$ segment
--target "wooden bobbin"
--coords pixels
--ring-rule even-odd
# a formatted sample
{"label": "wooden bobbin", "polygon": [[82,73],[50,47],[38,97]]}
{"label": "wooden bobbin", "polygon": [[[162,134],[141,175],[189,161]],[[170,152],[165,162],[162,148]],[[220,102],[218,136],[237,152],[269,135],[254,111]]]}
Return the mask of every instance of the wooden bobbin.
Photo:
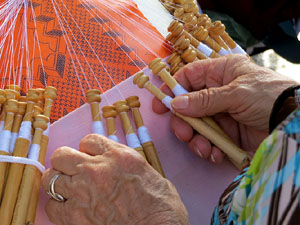
{"label": "wooden bobbin", "polygon": [[101,121],[101,117],[99,107],[99,105],[101,101],[101,95],[100,97],[101,92],[99,90],[95,89],[90,89],[92,90],[87,91],[86,96],[87,102],[90,104],[92,116],[92,120],[95,121]]}
{"label": "wooden bobbin", "polygon": [[[153,141],[150,140],[142,144],[147,160],[154,169],[158,172],[164,177],[165,177],[160,161],[158,157],[156,149],[154,145]],[[139,109],[141,104],[140,103],[139,98],[136,96],[131,96],[126,99],[127,102],[132,111],[133,116],[135,124],[137,128],[138,129],[145,126],[144,123],[142,116]]]}
{"label": "wooden bobbin", "polygon": [[116,131],[115,118],[116,118],[118,114],[116,110],[116,107],[112,105],[108,105],[110,106],[104,106],[102,109],[103,113],[103,117],[106,119],[107,131],[108,136],[114,135],[115,136],[116,136],[117,130]]}
{"label": "wooden bobbin", "polygon": [[203,26],[199,26],[193,31],[193,35],[197,40],[205,43],[211,48],[215,51],[218,52],[220,51],[222,47],[215,41],[209,36],[209,33],[207,29],[206,30]]}
{"label": "wooden bobbin", "polygon": [[56,88],[51,86],[47,86],[45,89],[44,94],[45,103],[44,108],[44,115],[49,118],[50,118],[51,110],[53,102],[57,97],[57,90]]}
{"label": "wooden bobbin", "polygon": [[12,89],[5,89],[6,99],[13,99],[18,100],[20,97],[20,93]]}
{"label": "wooden bobbin", "polygon": [[212,24],[211,20],[208,16],[207,14],[200,14],[197,19],[197,26],[202,26],[206,29],[208,29],[211,25]]}
{"label": "wooden bobbin", "polygon": [[[21,182],[23,173],[24,165],[16,163],[12,163],[9,169],[7,181],[5,188],[1,206],[0,211],[1,224],[6,225],[10,225],[12,218],[15,205],[17,199],[17,195]],[[28,103],[27,101],[26,111],[23,120],[31,123],[32,118],[34,110],[34,106],[38,99],[38,95],[36,91],[30,88],[27,93],[27,97]],[[15,146],[14,152],[13,156],[23,157],[27,157],[28,149],[31,141],[25,138],[18,137]]]}
{"label": "wooden bobbin", "polygon": [[221,39],[221,34],[224,33],[225,29],[225,25],[224,27],[224,31],[217,26],[213,26],[215,25],[213,23],[208,29],[210,37],[211,37],[222,47],[227,50],[229,49],[229,48],[222,38]]}
{"label": "wooden bobbin", "polygon": [[193,1],[187,1],[183,4],[183,8],[186,13],[192,13],[194,15],[199,12],[199,8],[197,4]]}
{"label": "wooden bobbin", "polygon": [[[36,173],[38,172],[40,173],[35,166],[31,165],[26,165],[24,171],[22,180],[17,200],[14,211],[13,217],[12,224],[26,224],[26,220],[27,214],[31,200],[32,192],[34,185],[36,177]],[[47,116],[41,115],[37,115],[33,124],[33,126],[35,130],[32,143],[34,145],[40,145],[43,133],[43,131],[47,129],[49,120]],[[39,158],[36,158],[32,160],[36,160]]]}
{"label": "wooden bobbin", "polygon": [[[24,113],[25,115],[27,103],[25,102],[20,102],[19,100],[18,105],[18,111],[15,117],[12,129],[12,135],[18,136],[17,135],[19,132],[20,127],[23,119]],[[14,148],[16,139],[12,140],[11,139],[10,153],[13,153]]]}
{"label": "wooden bobbin", "polygon": [[[196,48],[192,45],[191,44],[190,40],[183,35],[181,35],[177,40],[174,45],[174,48],[184,52],[186,50],[190,47],[192,49],[188,51],[194,50],[192,51],[196,52],[196,57],[201,60],[202,59],[207,59],[207,56],[200,51],[200,50]],[[191,57],[194,59],[188,59],[189,62],[193,62],[191,60],[195,61],[195,58]],[[189,57],[189,53],[184,53],[187,54],[185,57]]]}
{"label": "wooden bobbin", "polygon": [[26,96],[20,96],[19,101],[20,102],[27,102],[27,100]]}
{"label": "wooden bobbin", "polygon": [[213,30],[216,34],[221,36],[221,37],[229,47],[231,49],[232,49],[236,48],[237,44],[233,40],[228,34],[225,30],[226,28],[224,24],[223,25],[221,21],[215,21],[212,25]]}
{"label": "wooden bobbin", "polygon": [[[18,111],[18,103],[17,101],[13,99],[9,99],[6,103],[7,103],[5,107],[6,116],[5,119],[3,132],[11,132],[14,120],[14,116]],[[2,196],[2,193],[4,189],[5,180],[7,168],[8,163],[4,162],[1,162],[0,165],[0,196]],[[11,140],[0,140],[3,143],[1,144],[5,143],[3,142],[8,143],[4,146],[1,145],[2,148],[0,148],[0,155],[9,155],[9,141]]]}
{"label": "wooden bobbin", "polygon": [[38,89],[34,89],[37,91],[38,95],[38,99],[37,106],[41,108],[42,109],[43,109],[44,103],[44,95],[45,89],[40,88],[36,88]]}
{"label": "wooden bobbin", "polygon": [[[125,101],[122,100],[115,103],[114,104],[121,120],[123,127],[123,128],[125,135],[134,134],[136,133],[134,131],[128,115],[129,114],[127,114],[130,109],[126,101]],[[146,159],[146,157],[142,147],[137,147],[134,149],[138,152]]]}
{"label": "wooden bobbin", "polygon": [[2,105],[6,102],[5,91],[1,89],[0,90],[0,111],[2,109]]}
{"label": "wooden bobbin", "polygon": [[[1,109],[0,107],[1,112],[0,117],[0,124],[2,124],[1,126],[4,126],[5,114],[5,108],[3,107],[6,101],[6,95],[4,90],[0,89],[0,105]],[[0,132],[2,129],[0,126]]]}
{"label": "wooden bobbin", "polygon": [[[246,152],[245,152],[218,132],[205,123],[204,121],[198,118],[194,118],[185,116],[176,112],[172,112],[177,116],[185,121],[189,124],[200,134],[205,137],[209,140],[226,154],[230,159],[234,161],[234,165],[236,165],[240,170],[249,164],[249,158]],[[155,86],[149,81],[149,77],[142,72],[136,74],[133,80],[134,84],[141,88],[145,88],[161,101],[163,101],[167,96],[160,89]]]}
{"label": "wooden bobbin", "polygon": [[[29,207],[26,219],[26,224],[34,224],[37,206],[38,204],[39,195],[41,179],[41,173],[37,170],[36,173],[35,177],[36,177],[32,190],[31,199],[31,203]],[[57,96],[57,92],[56,88],[49,86],[45,88],[44,97],[45,101],[44,108],[44,115],[48,118],[50,118],[51,111],[53,103]],[[48,135],[45,130],[42,136],[40,147],[39,161],[43,166],[45,163],[45,161],[49,139]]]}
{"label": "wooden bobbin", "polygon": [[166,64],[163,62],[162,62],[160,58],[156,58],[150,63],[148,67],[152,70],[153,74],[154,74],[160,77],[168,86],[171,90],[174,89],[177,84],[178,84],[174,77],[173,78],[167,70],[166,72]]}
{"label": "wooden bobbin", "polygon": [[14,84],[9,84],[11,85],[8,85],[4,88],[7,89],[14,90],[18,92],[20,92],[20,87],[19,86]]}
{"label": "wooden bobbin", "polygon": [[[197,49],[200,45],[200,41],[199,41],[190,34],[184,30],[183,25],[178,21],[174,20],[174,22],[173,20],[168,28],[168,31],[172,33],[171,35],[168,35],[169,40],[173,42],[170,43],[175,43],[180,37],[181,34],[185,36],[185,38],[189,39],[191,43],[191,45],[195,47]],[[210,55],[208,56],[211,58],[220,57],[220,56],[213,48],[212,51]]]}
{"label": "wooden bobbin", "polygon": [[179,54],[176,52],[175,52],[168,58],[167,62],[170,66],[171,69],[170,70],[171,75],[173,75],[182,68],[185,64],[182,59],[180,54]]}
{"label": "wooden bobbin", "polygon": [[179,19],[182,19],[183,14],[185,13],[183,8],[181,7],[179,8],[178,8],[175,10],[173,15],[175,15],[173,16]]}

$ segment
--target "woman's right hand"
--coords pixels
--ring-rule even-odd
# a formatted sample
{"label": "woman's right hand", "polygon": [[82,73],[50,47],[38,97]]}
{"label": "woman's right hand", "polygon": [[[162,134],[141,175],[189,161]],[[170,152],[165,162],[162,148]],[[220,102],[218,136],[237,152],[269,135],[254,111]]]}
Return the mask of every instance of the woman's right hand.
{"label": "woman's right hand", "polygon": [[[290,78],[279,74],[269,69],[258,66],[245,56],[239,55],[230,55],[224,57],[199,61],[189,64],[182,69],[174,76],[181,85],[191,93],[173,98],[172,106],[175,111],[187,116],[195,117],[214,116],[215,120],[234,141],[239,146],[246,151],[255,152],[259,144],[268,134],[268,125],[269,119],[274,102],[283,90],[298,83]],[[180,140],[189,143],[189,148],[202,158],[207,158],[216,163],[220,163],[224,159],[224,154],[216,147],[211,145],[209,141],[199,134],[194,134],[192,127],[178,117],[172,115],[170,124],[171,129]],[[167,110],[158,99],[153,99],[153,110],[157,113],[165,113]],[[171,96],[171,91],[164,84],[161,89]]]}

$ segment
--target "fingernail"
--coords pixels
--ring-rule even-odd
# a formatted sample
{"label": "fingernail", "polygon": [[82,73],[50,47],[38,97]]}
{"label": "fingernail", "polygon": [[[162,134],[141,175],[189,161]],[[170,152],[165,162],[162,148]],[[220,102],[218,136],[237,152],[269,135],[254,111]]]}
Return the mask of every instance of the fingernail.
{"label": "fingernail", "polygon": [[179,138],[180,142],[181,140],[177,134],[176,132],[174,133],[178,140]]}
{"label": "fingernail", "polygon": [[189,101],[189,97],[187,96],[179,96],[175,98],[174,99],[172,102],[172,107],[176,109],[184,109],[188,107]]}
{"label": "fingernail", "polygon": [[214,163],[216,163],[215,159],[212,153],[210,156],[210,160]]}
{"label": "fingernail", "polygon": [[194,150],[202,159],[203,157],[198,147],[195,147]]}

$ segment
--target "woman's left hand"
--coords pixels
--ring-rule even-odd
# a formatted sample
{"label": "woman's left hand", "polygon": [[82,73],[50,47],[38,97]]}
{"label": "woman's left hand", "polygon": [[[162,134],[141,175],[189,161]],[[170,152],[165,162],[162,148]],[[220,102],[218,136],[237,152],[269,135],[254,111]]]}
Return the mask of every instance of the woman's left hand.
{"label": "woman's left hand", "polygon": [[80,144],[80,151],[67,147],[63,147],[56,150],[51,159],[52,169],[47,170],[43,176],[42,182],[44,190],[48,191],[50,181],[55,175],[60,174],[55,183],[55,191],[67,200],[63,202],[59,202],[53,199],[49,200],[46,207],[47,213],[51,222],[61,225],[74,225],[78,224],[83,225],[127,225],[131,224],[140,225],[188,225],[189,223],[187,212],[174,186],[168,180],[163,178],[135,151],[126,146],[114,142],[102,136],[93,134],[85,137]]}

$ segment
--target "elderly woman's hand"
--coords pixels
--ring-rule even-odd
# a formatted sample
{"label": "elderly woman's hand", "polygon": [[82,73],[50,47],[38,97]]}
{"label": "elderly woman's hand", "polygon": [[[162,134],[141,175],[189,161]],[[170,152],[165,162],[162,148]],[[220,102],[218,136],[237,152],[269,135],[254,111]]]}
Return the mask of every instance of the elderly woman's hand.
{"label": "elderly woman's hand", "polygon": [[43,176],[43,188],[48,192],[50,180],[57,174],[61,174],[55,183],[55,192],[62,195],[66,200],[65,202],[59,202],[51,198],[46,207],[47,214],[53,223],[61,225],[133,225],[188,225],[189,221],[187,212],[175,188],[168,180],[163,178],[135,151],[126,146],[114,142],[100,135],[88,135],[80,142],[80,151],[75,150],[67,147],[63,147],[56,150],[51,159],[53,169],[47,170]]}
{"label": "elderly woman's hand", "polygon": [[[281,92],[291,86],[299,83],[285,76],[279,74],[269,69],[261,67],[251,62],[248,57],[240,55],[230,55],[228,56],[215,59],[203,60],[188,64],[174,76],[179,83],[192,93],[181,96],[175,98],[172,105],[174,110],[184,115],[194,117],[215,116],[215,119],[234,141],[238,145],[245,150],[254,152],[263,139],[268,135],[268,124],[271,110],[275,101]],[[176,116],[172,116],[171,121],[171,129],[180,140],[189,143],[189,147],[200,157],[207,158],[214,162],[218,163],[222,161],[224,156],[222,152],[214,146],[212,146],[208,140],[198,134],[194,134],[193,129],[186,123]],[[153,110],[158,113],[163,113],[168,110],[157,99],[153,99]],[[171,92],[164,84],[161,89],[171,96]]]}

